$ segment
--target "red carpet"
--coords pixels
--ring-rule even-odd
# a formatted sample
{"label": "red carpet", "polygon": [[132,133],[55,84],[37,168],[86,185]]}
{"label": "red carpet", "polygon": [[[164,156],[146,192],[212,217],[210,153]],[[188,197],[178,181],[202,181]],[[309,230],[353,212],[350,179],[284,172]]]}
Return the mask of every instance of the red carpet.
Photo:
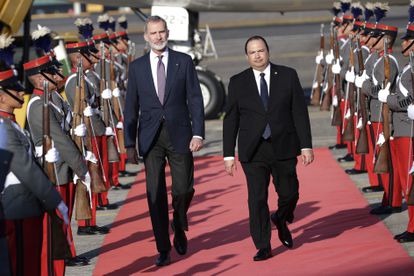
{"label": "red carpet", "polygon": [[[147,208],[143,172],[138,178],[101,248],[94,275],[129,275],[133,274],[184,275],[289,275],[414,275],[414,262],[399,244],[394,241],[390,232],[377,217],[368,214],[369,209],[365,200],[350,179],[337,164],[328,149],[316,149],[316,162],[308,167],[298,166],[300,185],[300,199],[295,215],[295,222],[290,226],[294,239],[294,248],[290,250],[283,247],[277,237],[276,229],[272,233],[273,258],[263,262],[253,262],[252,258],[256,251],[249,234],[246,183],[240,164],[236,176],[231,178],[224,173],[222,157],[205,157],[196,159],[196,193],[190,209],[189,251],[185,257],[180,256],[172,249],[172,263],[169,267],[158,268],[153,265],[157,256]],[[276,207],[276,195],[272,185],[270,186],[269,205],[273,212]]]}

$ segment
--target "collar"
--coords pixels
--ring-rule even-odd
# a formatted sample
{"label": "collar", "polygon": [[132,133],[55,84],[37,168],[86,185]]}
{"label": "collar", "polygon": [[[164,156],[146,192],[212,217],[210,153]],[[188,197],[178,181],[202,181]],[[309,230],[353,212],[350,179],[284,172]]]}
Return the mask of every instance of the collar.
{"label": "collar", "polygon": [[33,93],[34,94],[40,96],[44,94],[44,91],[40,89],[34,88]]}
{"label": "collar", "polygon": [[[382,52],[379,52],[379,56],[382,57],[384,55],[384,51],[380,51]],[[388,50],[388,54],[392,54],[393,50],[392,52],[392,48]]]}
{"label": "collar", "polygon": [[267,67],[262,71],[258,71],[258,70],[252,68],[254,74],[256,79],[259,78],[260,78],[260,74],[263,73],[265,73],[265,76],[270,76],[270,62]]}
{"label": "collar", "polygon": [[[161,55],[163,55],[163,60],[167,60],[168,59],[169,51],[167,46],[164,51]],[[158,54],[157,54],[151,50],[150,53],[150,60],[152,60],[156,59],[158,62]]]}
{"label": "collar", "polygon": [[0,117],[7,118],[13,121],[14,122],[16,122],[16,119],[14,114],[12,113],[7,112],[2,110],[0,110]]}

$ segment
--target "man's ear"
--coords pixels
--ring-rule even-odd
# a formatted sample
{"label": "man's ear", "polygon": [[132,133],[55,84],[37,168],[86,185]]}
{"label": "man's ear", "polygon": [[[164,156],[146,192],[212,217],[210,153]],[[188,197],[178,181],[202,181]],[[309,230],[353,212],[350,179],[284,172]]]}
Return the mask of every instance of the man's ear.
{"label": "man's ear", "polygon": [[148,38],[146,33],[144,33],[144,39],[147,43],[148,42]]}

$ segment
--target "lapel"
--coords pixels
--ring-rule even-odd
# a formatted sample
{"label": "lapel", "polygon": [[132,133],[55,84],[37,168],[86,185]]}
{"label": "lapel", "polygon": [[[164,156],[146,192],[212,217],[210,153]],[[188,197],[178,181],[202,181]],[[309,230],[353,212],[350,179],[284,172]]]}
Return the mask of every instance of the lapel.
{"label": "lapel", "polygon": [[149,69],[143,71],[145,75],[144,79],[148,80],[148,85],[151,87],[149,87],[152,92],[150,94],[154,99],[156,102],[160,103],[156,91],[154,81],[152,74],[150,59],[150,55],[149,53],[145,54],[147,55],[145,59],[144,57],[144,66]]}
{"label": "lapel", "polygon": [[165,104],[167,100],[173,86],[174,82],[176,78],[176,73],[177,73],[180,66],[176,53],[172,50],[168,48],[168,60],[167,75],[165,91],[164,100],[164,104]]}
{"label": "lapel", "polygon": [[246,85],[247,83],[246,91],[249,91],[249,95],[251,93],[253,94],[251,98],[250,97],[246,97],[246,99],[253,99],[255,100],[251,103],[254,104],[262,111],[265,112],[264,106],[261,99],[259,90],[258,89],[254,73],[252,68],[251,68],[247,71],[246,78]]}
{"label": "lapel", "polygon": [[269,98],[268,109],[277,101],[278,93],[277,88],[281,86],[280,81],[279,74],[277,66],[271,63],[270,74],[270,80],[269,89],[270,93]]}

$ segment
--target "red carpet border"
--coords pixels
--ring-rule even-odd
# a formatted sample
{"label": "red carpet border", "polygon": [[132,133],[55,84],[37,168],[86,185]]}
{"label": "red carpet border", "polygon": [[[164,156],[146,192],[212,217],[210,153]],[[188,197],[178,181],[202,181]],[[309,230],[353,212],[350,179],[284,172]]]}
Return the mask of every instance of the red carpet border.
{"label": "red carpet border", "polygon": [[[399,244],[394,241],[390,232],[377,217],[370,215],[367,203],[354,184],[334,160],[328,149],[315,149],[316,161],[306,168],[299,163],[298,170],[300,185],[300,199],[295,214],[295,222],[289,226],[294,237],[294,248],[289,250],[281,245],[274,226],[272,232],[272,258],[263,262],[253,262],[252,258],[256,251],[249,234],[247,199],[247,191],[244,175],[239,162],[237,174],[232,178],[224,172],[222,157],[204,157],[196,159],[195,184],[196,192],[189,212],[190,230],[187,234],[189,241],[189,248],[186,256],[180,256],[172,249],[172,265],[160,269],[153,264],[158,254],[155,246],[145,194],[145,177],[143,171],[138,177],[115,221],[100,250],[94,275],[233,275],[397,275],[414,275],[414,262]],[[272,212],[277,208],[277,197],[272,185],[269,186],[269,206]],[[167,183],[172,183],[168,176]]]}

